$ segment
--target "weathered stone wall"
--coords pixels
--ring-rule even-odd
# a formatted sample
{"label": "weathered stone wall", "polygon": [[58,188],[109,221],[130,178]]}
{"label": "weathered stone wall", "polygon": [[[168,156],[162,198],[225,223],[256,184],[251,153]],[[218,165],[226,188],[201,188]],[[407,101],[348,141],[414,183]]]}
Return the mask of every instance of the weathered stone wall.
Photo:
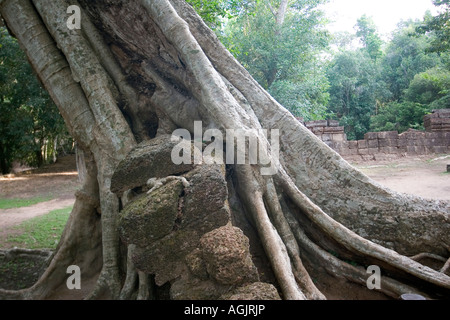
{"label": "weathered stone wall", "polygon": [[340,126],[337,121],[331,120],[316,121],[304,123],[306,127],[318,136],[323,141],[342,156],[348,160],[390,160],[400,157],[431,154],[441,154],[450,153],[450,109],[444,109],[440,110],[434,110],[433,113],[424,117],[424,121],[426,132],[412,129],[400,134],[396,131],[378,132],[370,132],[365,135],[363,140],[353,141],[348,141],[344,131],[344,127]]}

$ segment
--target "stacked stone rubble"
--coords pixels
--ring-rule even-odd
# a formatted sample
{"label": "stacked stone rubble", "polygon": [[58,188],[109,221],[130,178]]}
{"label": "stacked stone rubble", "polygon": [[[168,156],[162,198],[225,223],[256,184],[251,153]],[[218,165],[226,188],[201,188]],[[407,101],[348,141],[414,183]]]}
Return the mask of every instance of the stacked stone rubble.
{"label": "stacked stone rubble", "polygon": [[433,154],[443,154],[450,153],[450,109],[445,109],[441,110],[436,110],[431,114],[424,117],[424,121],[427,132],[411,129],[401,134],[396,131],[376,132],[370,132],[365,135],[363,140],[353,141],[348,141],[344,131],[344,127],[340,126],[338,121],[328,120],[308,122],[304,123],[307,128],[317,135],[320,139],[346,159],[353,160],[390,160],[400,157]]}
{"label": "stacked stone rubble", "polygon": [[424,125],[427,132],[437,132],[442,131],[446,132],[450,131],[450,109],[441,109],[437,110],[433,110],[432,114],[426,115],[424,118]]}

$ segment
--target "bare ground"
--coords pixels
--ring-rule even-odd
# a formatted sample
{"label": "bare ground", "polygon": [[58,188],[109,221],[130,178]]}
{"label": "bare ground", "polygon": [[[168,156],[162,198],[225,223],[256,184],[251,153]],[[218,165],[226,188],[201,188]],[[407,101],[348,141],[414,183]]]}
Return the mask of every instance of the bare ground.
{"label": "bare ground", "polygon": [[447,165],[450,165],[450,155],[430,155],[424,156],[400,158],[392,161],[388,161],[351,163],[364,173],[379,183],[393,190],[401,193],[412,194],[429,199],[436,199],[450,201],[450,173],[447,172]]}

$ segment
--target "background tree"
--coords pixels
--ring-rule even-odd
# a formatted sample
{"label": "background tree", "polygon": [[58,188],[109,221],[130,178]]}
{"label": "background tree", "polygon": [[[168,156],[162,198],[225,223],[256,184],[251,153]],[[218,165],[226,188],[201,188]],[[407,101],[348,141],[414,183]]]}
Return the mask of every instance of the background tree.
{"label": "background tree", "polygon": [[0,30],[1,34],[0,43],[0,152],[1,173],[5,174],[10,172],[12,162],[16,160],[32,166],[40,166],[49,161],[54,160],[57,152],[58,143],[69,137],[62,118],[57,108],[50,98],[47,92],[41,87],[16,39],[8,35],[6,30],[3,26]]}
{"label": "background tree", "polygon": [[381,45],[382,47],[383,42],[377,32],[376,26],[372,19],[366,15],[364,15],[357,20],[356,30],[357,29],[356,35],[361,41],[365,49],[368,53],[371,59],[376,60],[382,56]]}
{"label": "background tree", "polygon": [[435,37],[432,33],[427,35],[416,32],[421,23],[409,21],[400,25],[386,49],[386,53],[381,62],[381,78],[385,81],[387,94],[380,99],[381,103],[371,121],[371,131],[396,130],[402,132],[412,128],[423,130],[423,117],[434,109],[450,108],[448,94],[449,90],[448,71],[445,66],[445,51],[439,54],[431,51]]}
{"label": "background tree", "polygon": [[440,59],[438,54],[426,52],[430,45],[431,38],[427,36],[417,36],[415,30],[418,22],[409,21],[401,24],[397,30],[393,33],[393,37],[386,49],[386,53],[382,62],[382,77],[385,81],[391,94],[388,100],[395,101],[400,101],[405,91],[416,74],[423,72],[434,67],[440,63]]}
{"label": "background tree", "polygon": [[440,13],[436,16],[426,15],[424,20],[421,25],[416,27],[417,32],[422,34],[427,33],[433,33],[434,37],[430,47],[430,51],[434,52],[443,53],[448,53],[450,46],[450,4],[450,0],[433,0],[433,4],[440,9]]}
{"label": "background tree", "polygon": [[[0,296],[11,298],[45,298],[66,284],[68,265],[77,264],[82,271],[82,287],[88,280],[96,283],[89,297],[117,299],[129,293],[123,279],[136,279],[139,284],[130,289],[148,288],[149,275],[138,276],[133,257],[134,244],[122,242],[117,228],[120,209],[127,201],[125,194],[115,194],[110,188],[116,167],[134,150],[139,150],[138,140],[149,144],[157,136],[170,135],[177,128],[184,128],[192,134],[195,121],[203,121],[206,127],[223,131],[227,129],[244,130],[262,144],[261,154],[279,170],[271,176],[261,174],[264,165],[230,165],[227,171],[229,196],[245,209],[236,212],[233,221],[245,218],[256,232],[249,236],[263,247],[275,277],[274,281],[284,299],[325,299],[310,275],[325,272],[367,287],[367,265],[378,264],[388,271],[381,279],[381,292],[396,298],[403,293],[418,293],[431,297],[449,294],[450,278],[443,269],[435,270],[417,261],[415,255],[425,252],[445,262],[449,254],[449,203],[442,201],[430,201],[412,196],[401,195],[381,187],[346,162],[312,133],[266,92],[220,43],[215,35],[184,0],[79,1],[83,17],[82,30],[68,30],[66,9],[74,1],[18,0],[0,1],[0,11],[9,28],[22,44],[34,69],[54,100],[84,154],[86,173],[81,190],[76,195],[76,202],[54,257],[45,273],[33,287],[19,292],[0,290]],[[275,148],[261,130],[279,129],[279,158],[269,151]]]}
{"label": "background tree", "polygon": [[250,12],[253,8],[257,1],[249,0],[251,1],[245,0],[189,0],[186,2],[191,5],[202,18],[205,23],[213,30],[219,35],[221,34],[225,21],[239,15]]}
{"label": "background tree", "polygon": [[379,90],[379,82],[377,82],[379,71],[378,67],[374,62],[366,51],[357,50],[344,52],[335,56],[328,69],[327,75],[330,83],[330,99],[328,108],[346,129],[346,134],[350,140],[358,139],[362,139],[365,133],[369,132],[370,120],[376,109]]}
{"label": "background tree", "polygon": [[[327,78],[330,84],[329,92],[330,98],[328,108],[335,118],[339,120],[341,125],[345,126],[347,137],[351,140],[363,138],[370,128],[370,120],[372,115],[375,114],[377,107],[385,93],[384,82],[381,78],[380,73],[380,60],[383,54],[381,48],[383,43],[377,32],[376,27],[371,18],[365,15],[359,18],[355,27],[356,31],[355,35],[339,35],[338,41],[343,45],[340,49],[333,57],[327,68]],[[359,39],[362,46],[361,48],[348,47],[355,37]]]}
{"label": "background tree", "polygon": [[267,0],[253,1],[253,10],[243,12],[227,23],[224,42],[227,47],[261,85],[278,101],[295,115],[302,117],[306,120],[322,119],[326,115],[325,108],[328,98],[327,89],[328,85],[324,72],[323,62],[317,57],[319,53],[326,49],[328,45],[328,40],[323,13],[318,7],[327,1],[321,0],[271,1]]}

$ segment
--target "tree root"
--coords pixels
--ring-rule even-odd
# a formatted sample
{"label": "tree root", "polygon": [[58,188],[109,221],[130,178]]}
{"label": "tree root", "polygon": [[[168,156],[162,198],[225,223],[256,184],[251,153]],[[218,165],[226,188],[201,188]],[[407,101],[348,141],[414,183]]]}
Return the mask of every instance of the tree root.
{"label": "tree root", "polygon": [[259,187],[259,183],[255,180],[250,166],[242,165],[237,170],[239,183],[238,187],[243,191],[240,193],[244,195],[244,201],[248,203],[248,207],[251,212],[264,248],[270,261],[276,277],[285,298],[289,300],[305,300],[306,297],[298,286],[295,280],[288,253],[285,245],[272,224],[267,213],[263,199],[263,195]]}
{"label": "tree root", "polygon": [[309,300],[326,300],[325,296],[317,289],[302,262],[300,256],[300,250],[297,242],[285,217],[279,202],[277,193],[275,187],[271,178],[266,180],[266,190],[264,198],[266,204],[269,209],[270,215],[274,224],[285,244],[292,262],[294,275],[302,290]]}
{"label": "tree root", "polygon": [[[343,277],[345,279],[363,286],[367,286],[367,281],[368,275],[365,269],[361,267],[356,267],[341,260],[323,249],[309,239],[292,213],[288,210],[286,213],[287,219],[292,229],[299,244],[305,251],[310,258],[312,265],[320,266],[326,270],[332,277]],[[397,281],[386,276],[382,276],[381,279],[381,287],[379,291],[397,300],[403,293],[412,293],[421,295],[427,297],[426,294],[414,288]]]}
{"label": "tree root", "polygon": [[442,273],[446,273],[450,268],[450,258],[449,258],[441,269],[440,272]]}
{"label": "tree root", "polygon": [[418,263],[411,259],[401,255],[394,251],[383,247],[361,237],[337,222],[325,213],[298,189],[285,172],[281,171],[281,174],[276,177],[280,185],[289,197],[308,217],[312,221],[324,232],[339,243],[352,252],[374,258],[387,263],[394,268],[401,270],[414,276],[443,288],[450,289],[450,277]]}

